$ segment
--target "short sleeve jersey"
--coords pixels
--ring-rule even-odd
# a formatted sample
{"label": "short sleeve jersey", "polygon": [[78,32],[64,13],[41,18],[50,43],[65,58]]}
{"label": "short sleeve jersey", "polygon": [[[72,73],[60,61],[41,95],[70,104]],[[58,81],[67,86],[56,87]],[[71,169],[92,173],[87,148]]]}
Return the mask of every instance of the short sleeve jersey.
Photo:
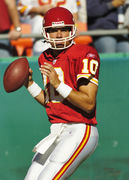
{"label": "short sleeve jersey", "polygon": [[[98,82],[99,72],[100,61],[99,56],[97,52],[93,47],[85,45],[76,45],[74,44],[69,48],[63,51],[55,58],[51,55],[51,49],[49,49],[43,52],[40,56],[38,62],[39,62],[39,66],[44,64],[44,62],[47,62],[53,65],[58,75],[60,80],[72,88],[73,90],[78,91],[78,81],[84,79],[88,80],[89,83],[93,83],[97,86],[98,86]],[[93,124],[93,125],[97,124],[96,117],[96,108],[92,114],[89,114],[73,105],[65,99],[62,98],[53,87],[49,82],[48,78],[45,76],[43,76],[43,81],[45,89],[47,96],[46,111],[49,119],[51,123],[80,123]]]}

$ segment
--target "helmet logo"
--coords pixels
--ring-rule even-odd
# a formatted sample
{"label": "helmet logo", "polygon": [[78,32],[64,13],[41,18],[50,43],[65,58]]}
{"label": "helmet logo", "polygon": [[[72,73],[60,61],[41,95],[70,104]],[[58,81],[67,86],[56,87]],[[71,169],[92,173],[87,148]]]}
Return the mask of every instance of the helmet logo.
{"label": "helmet logo", "polygon": [[57,22],[52,22],[52,26],[64,26],[64,24],[65,26],[64,21],[59,21]]}

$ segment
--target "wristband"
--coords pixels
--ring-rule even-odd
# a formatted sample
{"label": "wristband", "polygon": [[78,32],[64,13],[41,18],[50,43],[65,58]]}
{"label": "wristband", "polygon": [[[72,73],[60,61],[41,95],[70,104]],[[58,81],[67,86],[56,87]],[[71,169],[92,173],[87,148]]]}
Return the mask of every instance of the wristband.
{"label": "wristband", "polygon": [[28,92],[33,96],[31,97],[35,97],[34,98],[39,95],[42,89],[38,86],[38,83],[37,85],[34,81],[32,84],[33,85],[31,85],[27,88]]}
{"label": "wristband", "polygon": [[72,88],[62,82],[61,82],[57,88],[56,87],[56,91],[64,98],[67,98],[70,93],[72,90]]}

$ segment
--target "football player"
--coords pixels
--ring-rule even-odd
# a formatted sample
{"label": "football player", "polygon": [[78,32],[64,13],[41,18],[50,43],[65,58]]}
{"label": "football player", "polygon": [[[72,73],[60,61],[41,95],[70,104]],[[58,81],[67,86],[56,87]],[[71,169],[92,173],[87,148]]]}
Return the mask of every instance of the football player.
{"label": "football player", "polygon": [[77,167],[93,153],[98,143],[98,135],[96,115],[96,99],[98,87],[98,81],[100,61],[97,51],[92,47],[85,45],[76,45],[73,40],[76,33],[76,29],[73,17],[70,11],[62,7],[51,8],[45,15],[43,22],[43,36],[52,46],[41,54],[38,60],[45,90],[42,90],[34,81],[32,77],[32,70],[30,69],[29,79],[25,85],[30,94],[41,104],[45,107],[51,125],[50,129],[51,131],[49,135],[42,140],[34,147],[34,151],[36,152],[31,165],[25,178],[25,180],[65,180],[75,171]]}

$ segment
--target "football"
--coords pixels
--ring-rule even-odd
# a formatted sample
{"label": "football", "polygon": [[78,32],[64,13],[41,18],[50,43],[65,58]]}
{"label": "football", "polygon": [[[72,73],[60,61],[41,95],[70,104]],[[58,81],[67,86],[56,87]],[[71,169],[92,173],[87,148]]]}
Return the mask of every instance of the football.
{"label": "football", "polygon": [[20,58],[13,61],[13,62],[9,64],[9,65],[6,69],[4,73],[3,79],[3,83],[5,91],[9,93],[15,91],[23,86],[24,83],[27,78],[28,78],[29,74],[29,63],[27,59],[25,58]]}

